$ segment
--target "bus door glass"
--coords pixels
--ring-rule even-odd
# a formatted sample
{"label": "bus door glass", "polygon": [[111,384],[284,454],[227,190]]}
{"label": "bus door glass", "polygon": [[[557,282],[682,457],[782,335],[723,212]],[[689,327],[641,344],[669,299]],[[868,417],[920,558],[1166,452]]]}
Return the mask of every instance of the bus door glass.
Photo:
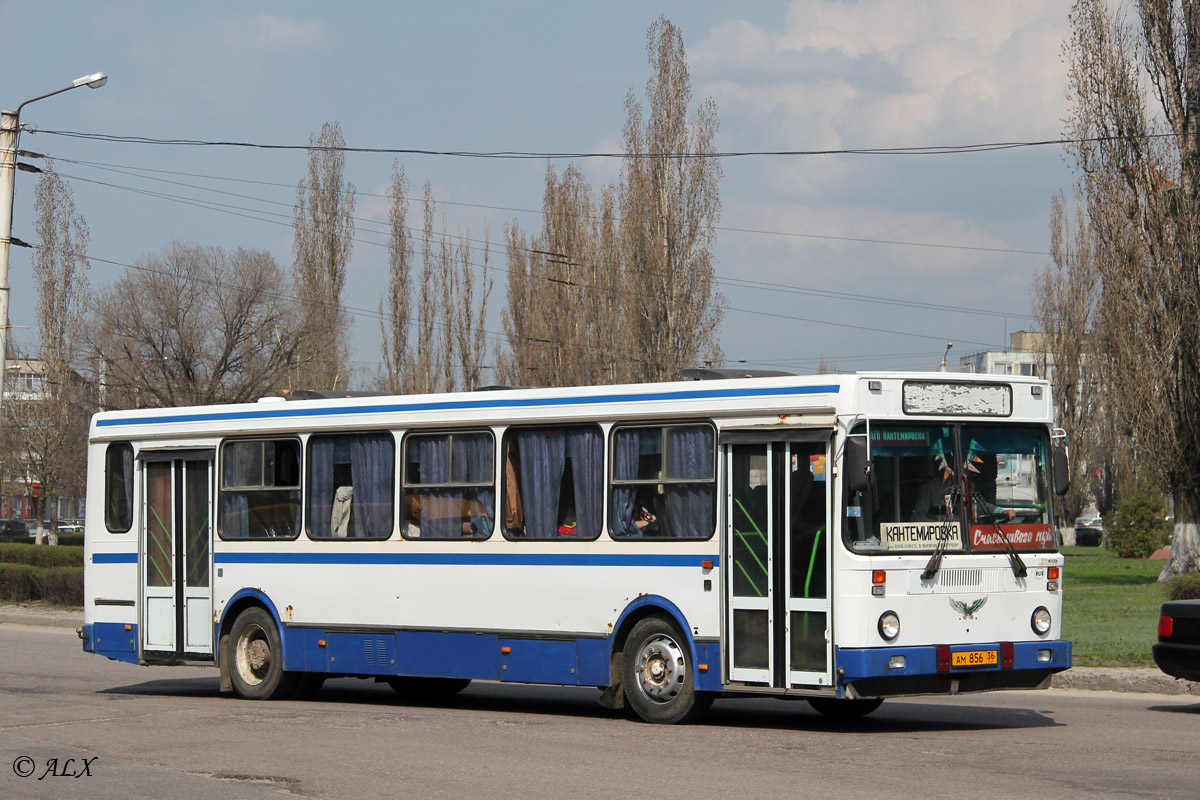
{"label": "bus door glass", "polygon": [[829,575],[830,564],[829,529],[828,431],[791,432],[788,440],[752,441],[748,432],[731,431],[724,433],[727,499],[726,557],[727,573],[726,611],[730,680],[781,688],[831,685]]}
{"label": "bus door glass", "polygon": [[142,581],[142,648],[145,653],[176,656],[187,655],[211,656],[213,635],[212,616],[211,559],[212,519],[212,451],[190,451],[182,457],[177,452],[142,453],[143,508],[139,553],[139,564]]}

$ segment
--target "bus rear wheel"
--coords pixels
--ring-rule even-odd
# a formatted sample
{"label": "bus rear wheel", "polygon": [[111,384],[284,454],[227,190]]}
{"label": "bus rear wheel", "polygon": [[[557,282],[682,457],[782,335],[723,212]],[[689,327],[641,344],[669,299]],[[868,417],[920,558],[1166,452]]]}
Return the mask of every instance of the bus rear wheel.
{"label": "bus rear wheel", "polygon": [[231,653],[232,661],[230,675],[234,690],[243,698],[257,700],[284,699],[292,694],[297,680],[296,673],[284,672],[281,639],[273,618],[265,609],[255,606],[242,611],[235,620],[231,630]]}
{"label": "bus rear wheel", "polygon": [[659,617],[646,617],[634,626],[626,642],[623,657],[623,688],[629,705],[642,720],[652,723],[671,724],[695,720],[711,706],[713,694],[705,692],[697,692],[694,687],[692,658],[685,639],[671,623]]}
{"label": "bus rear wheel", "polygon": [[883,702],[883,698],[853,699],[839,699],[823,697],[811,697],[806,700],[814,710],[827,717],[834,719],[855,719],[869,714],[878,708]]}

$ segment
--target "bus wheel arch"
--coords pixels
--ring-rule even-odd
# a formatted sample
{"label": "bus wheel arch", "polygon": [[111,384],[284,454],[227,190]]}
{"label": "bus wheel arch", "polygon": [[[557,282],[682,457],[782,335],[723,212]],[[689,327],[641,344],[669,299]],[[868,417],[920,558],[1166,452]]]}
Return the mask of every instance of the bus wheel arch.
{"label": "bus wheel arch", "polygon": [[[682,612],[665,598],[643,595],[627,607],[615,627],[610,654],[610,685],[601,693],[601,706],[612,709],[630,707],[639,717],[648,722],[669,723],[690,721],[706,711],[715,695],[696,690],[696,656],[694,642]],[[680,684],[676,693],[665,692],[667,679]],[[647,677],[647,666],[654,672]]]}
{"label": "bus wheel arch", "polygon": [[241,697],[256,700],[280,699],[290,696],[297,685],[300,674],[284,671],[284,630],[278,615],[269,600],[253,591],[236,594],[225,610],[218,631],[219,654],[223,687],[227,686]]}

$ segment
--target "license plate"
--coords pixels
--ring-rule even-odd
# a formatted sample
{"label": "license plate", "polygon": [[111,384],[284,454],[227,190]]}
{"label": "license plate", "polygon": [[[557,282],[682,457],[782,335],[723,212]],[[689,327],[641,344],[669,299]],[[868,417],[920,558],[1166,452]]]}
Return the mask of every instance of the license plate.
{"label": "license plate", "polygon": [[967,667],[988,666],[998,664],[998,655],[996,650],[981,650],[979,651],[965,651],[952,653],[952,667]]}

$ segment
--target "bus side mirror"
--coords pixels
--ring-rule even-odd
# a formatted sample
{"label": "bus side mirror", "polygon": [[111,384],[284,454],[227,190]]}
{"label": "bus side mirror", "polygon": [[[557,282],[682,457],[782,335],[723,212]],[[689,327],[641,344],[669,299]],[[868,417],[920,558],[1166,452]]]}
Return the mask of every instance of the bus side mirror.
{"label": "bus side mirror", "polygon": [[867,442],[866,437],[855,436],[847,438],[845,446],[844,459],[847,486],[853,492],[863,492],[869,489],[870,485],[869,463],[867,456]]}
{"label": "bus side mirror", "polygon": [[1053,452],[1053,469],[1055,489],[1057,495],[1061,496],[1066,494],[1070,487],[1070,482],[1069,461],[1066,447],[1060,444],[1055,446]]}

